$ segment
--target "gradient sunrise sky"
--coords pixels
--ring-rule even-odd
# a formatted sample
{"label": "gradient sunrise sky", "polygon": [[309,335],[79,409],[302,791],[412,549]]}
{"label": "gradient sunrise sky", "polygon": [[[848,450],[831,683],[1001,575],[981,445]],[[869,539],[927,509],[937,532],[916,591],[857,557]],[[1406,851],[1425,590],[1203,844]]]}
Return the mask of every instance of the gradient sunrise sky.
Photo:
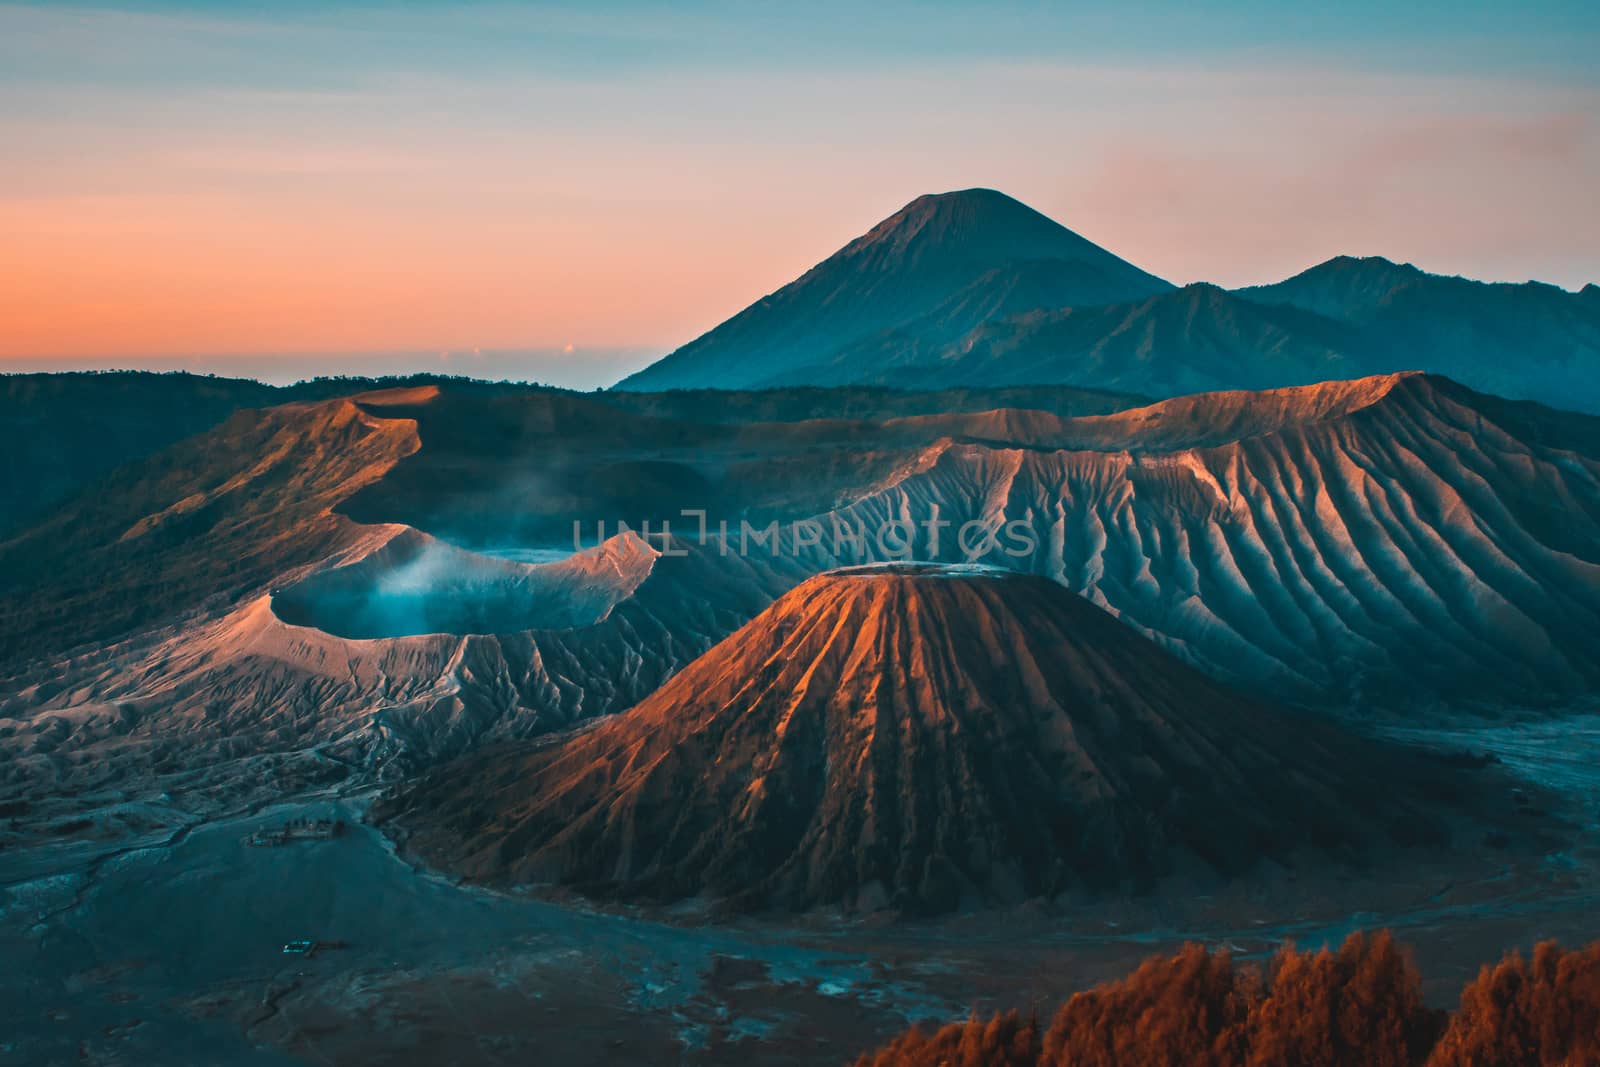
{"label": "gradient sunrise sky", "polygon": [[1239,285],[1275,280],[1338,253],[1381,254],[1442,272],[1579,286],[1600,274],[1600,4],[1293,4],[1252,2],[1200,5],[674,3],[548,4],[169,2],[0,4],[0,367],[185,366],[274,377],[429,368],[588,386],[612,382],[787,281],[920,193],[981,185],[1003,189],[1166,279]]}

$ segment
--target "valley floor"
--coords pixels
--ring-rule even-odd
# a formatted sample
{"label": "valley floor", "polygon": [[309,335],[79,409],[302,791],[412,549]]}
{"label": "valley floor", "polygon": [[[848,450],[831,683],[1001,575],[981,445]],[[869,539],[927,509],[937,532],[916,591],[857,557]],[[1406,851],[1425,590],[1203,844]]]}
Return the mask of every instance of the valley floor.
{"label": "valley floor", "polygon": [[[571,1063],[836,1064],[914,1021],[962,1016],[971,1007],[1038,1005],[1044,1013],[1075,989],[1126,973],[1139,959],[1193,938],[1231,946],[1243,956],[1267,955],[1286,937],[1306,946],[1340,939],[1349,929],[1391,926],[1416,952],[1432,996],[1445,1005],[1482,962],[1549,937],[1575,945],[1600,936],[1600,835],[1585,829],[1567,853],[1462,881],[1442,869],[1312,885],[1282,873],[1240,891],[1175,900],[1135,899],[1079,909],[923,924],[713,923],[597,911],[463,887],[406,865],[383,836],[360,821],[367,795],[326,790],[240,810],[172,816],[171,825],[134,840],[12,844],[0,857],[0,1064]],[[1600,715],[1551,722],[1410,732],[1410,737],[1498,754],[1511,769],[1574,800],[1569,817],[1600,827]],[[327,816],[352,824],[343,836],[266,848],[248,846],[245,837],[293,818]],[[340,943],[306,958],[284,955],[282,945],[298,937]]]}

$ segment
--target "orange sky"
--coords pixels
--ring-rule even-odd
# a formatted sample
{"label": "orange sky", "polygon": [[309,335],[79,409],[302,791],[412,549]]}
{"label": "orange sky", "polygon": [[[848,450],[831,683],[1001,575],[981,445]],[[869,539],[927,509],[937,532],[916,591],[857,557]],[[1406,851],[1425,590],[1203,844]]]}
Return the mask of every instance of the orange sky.
{"label": "orange sky", "polygon": [[919,193],[979,185],[1001,188],[1162,277],[1237,285],[1274,280],[1338,253],[1387,255],[1439,271],[1577,285],[1600,277],[1600,89],[1570,68],[1508,53],[1501,63],[1417,70],[1401,48],[1386,60],[1357,49],[1180,47],[1171,41],[1078,53],[1071,34],[1021,55],[1010,45],[956,50],[934,37],[907,53],[831,54],[824,69],[780,48],[766,62],[735,58],[734,41],[694,53],[706,26],[586,21],[570,12],[554,51],[495,53],[494,41],[514,31],[548,45],[549,27],[424,18],[288,20],[202,18],[187,10],[73,12],[0,4],[0,271],[0,359],[542,347],[671,349],[799,273]]}

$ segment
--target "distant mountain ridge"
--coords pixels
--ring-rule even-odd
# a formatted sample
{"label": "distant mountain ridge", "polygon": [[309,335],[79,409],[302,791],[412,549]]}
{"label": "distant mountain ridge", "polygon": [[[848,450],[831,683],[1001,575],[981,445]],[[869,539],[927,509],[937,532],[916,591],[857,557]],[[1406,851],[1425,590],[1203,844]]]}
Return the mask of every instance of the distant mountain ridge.
{"label": "distant mountain ridge", "polygon": [[1407,365],[1448,375],[1472,387],[1516,399],[1532,399],[1558,407],[1600,411],[1600,300],[1593,284],[1576,293],[1540,282],[1492,283],[1432,274],[1378,257],[1357,258],[1342,255],[1274,285],[1239,290],[1239,296],[1259,302],[1300,308],[1349,325],[1359,331],[1356,344],[1370,371]]}
{"label": "distant mountain ridge", "polygon": [[1431,276],[1412,264],[1394,262],[1382,257],[1359,257],[1339,255],[1277,283],[1242,288],[1236,291],[1240,296],[1266,304],[1295,306],[1340,321],[1366,321],[1390,293],[1399,288]]}
{"label": "distant mountain ridge", "polygon": [[776,383],[798,368],[867,337],[920,320],[943,308],[937,326],[953,338],[990,318],[1040,305],[1096,304],[1137,299],[1172,289],[1171,284],[1150,275],[1008,196],[992,190],[973,189],[920,197],[800,277],[684,347],[620,383],[620,388],[635,390],[704,387],[734,388]]}
{"label": "distant mountain ridge", "polygon": [[619,389],[723,388],[863,384],[916,388],[1045,384],[1128,391],[1162,397],[1198,392],[1288,387],[1332,379],[1415,370],[1445,374],[1475,389],[1576,410],[1600,411],[1600,288],[1592,284],[1575,293],[1542,283],[1487,283],[1437,275],[1380,257],[1338,256],[1281,282],[1231,291],[1201,282],[1177,290],[998,192],[969,190],[922,197],[791,284],[618,385]]}

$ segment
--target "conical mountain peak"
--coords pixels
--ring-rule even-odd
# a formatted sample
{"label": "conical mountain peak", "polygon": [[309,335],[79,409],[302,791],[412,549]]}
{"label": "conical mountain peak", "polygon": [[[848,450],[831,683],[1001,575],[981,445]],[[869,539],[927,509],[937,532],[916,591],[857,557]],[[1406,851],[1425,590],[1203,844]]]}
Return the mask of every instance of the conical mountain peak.
{"label": "conical mountain peak", "polygon": [[562,884],[600,895],[659,899],[705,896],[737,908],[946,910],[1074,891],[1145,885],[1173,871],[1205,866],[1230,876],[1269,856],[1284,859],[1304,849],[1358,852],[1386,837],[1398,814],[1414,835],[1435,835],[1438,824],[1381,782],[1416,780],[1385,751],[1225,690],[1082,598],[1044,578],[983,567],[893,563],[831,572],[803,582],[628,713],[550,745],[492,756],[488,764],[428,781],[383,812],[412,825],[411,845],[428,859],[480,880]]}
{"label": "conical mountain peak", "polygon": [[964,245],[998,249],[1001,261],[1036,259],[1065,253],[1109,255],[1050,218],[1007,195],[994,190],[980,188],[920,196],[845,248],[846,253],[884,243],[901,243],[916,239],[929,243],[947,243],[956,248]]}
{"label": "conical mountain peak", "polygon": [[[1028,297],[1055,306],[1136,300],[1173,288],[1018,201],[991,189],[968,190],[920,196],[793,282],[619,385],[628,389],[757,387],[804,377],[808,368],[822,367],[848,347],[881,334],[925,328],[924,320],[955,296],[992,277],[1000,287],[1024,265],[1051,265],[1049,285]],[[1008,304],[1003,294],[989,300],[970,293],[964,303],[974,317],[1026,310]],[[935,326],[942,336],[958,335],[980,324],[982,317],[953,321],[941,316]]]}

